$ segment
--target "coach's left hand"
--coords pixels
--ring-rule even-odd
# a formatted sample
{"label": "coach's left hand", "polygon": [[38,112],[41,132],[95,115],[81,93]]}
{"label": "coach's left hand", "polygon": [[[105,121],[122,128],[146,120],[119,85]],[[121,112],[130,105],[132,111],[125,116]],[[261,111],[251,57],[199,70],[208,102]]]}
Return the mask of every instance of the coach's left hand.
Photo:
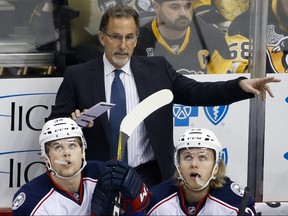
{"label": "coach's left hand", "polygon": [[242,89],[246,92],[251,93],[258,96],[258,95],[262,94],[262,100],[265,101],[266,99],[266,91],[271,97],[275,97],[274,96],[269,85],[266,84],[274,82],[280,82],[281,80],[274,77],[263,77],[265,78],[261,78],[245,79],[241,80],[239,84]]}

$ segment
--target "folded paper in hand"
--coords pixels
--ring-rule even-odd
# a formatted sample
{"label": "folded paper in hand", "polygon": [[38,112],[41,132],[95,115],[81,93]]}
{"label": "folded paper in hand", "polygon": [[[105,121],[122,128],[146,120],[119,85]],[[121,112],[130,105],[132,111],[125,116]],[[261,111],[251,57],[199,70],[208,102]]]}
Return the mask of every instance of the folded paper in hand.
{"label": "folded paper in hand", "polygon": [[114,106],[116,105],[112,103],[102,102],[100,102],[81,114],[76,120],[76,123],[81,127],[86,127],[89,122],[89,121],[93,120],[98,117],[105,112]]}

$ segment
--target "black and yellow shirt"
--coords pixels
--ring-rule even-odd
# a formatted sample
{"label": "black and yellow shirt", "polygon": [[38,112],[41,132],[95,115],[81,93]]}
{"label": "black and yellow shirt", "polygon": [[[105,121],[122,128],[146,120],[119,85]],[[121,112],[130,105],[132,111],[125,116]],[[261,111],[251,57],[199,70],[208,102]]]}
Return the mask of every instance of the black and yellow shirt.
{"label": "black and yellow shirt", "polygon": [[193,22],[190,27],[187,28],[185,36],[177,40],[169,40],[159,32],[156,21],[156,18],[151,22],[140,28],[140,34],[137,45],[134,52],[135,55],[156,56],[164,56],[177,71],[178,72],[184,74],[219,74],[232,73],[232,63],[228,46],[222,33],[215,27],[198,18],[193,17]]}

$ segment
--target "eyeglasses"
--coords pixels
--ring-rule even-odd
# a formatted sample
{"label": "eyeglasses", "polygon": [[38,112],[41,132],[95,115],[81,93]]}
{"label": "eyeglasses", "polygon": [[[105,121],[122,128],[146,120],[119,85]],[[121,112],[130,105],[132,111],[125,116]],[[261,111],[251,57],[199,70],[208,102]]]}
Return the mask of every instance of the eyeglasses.
{"label": "eyeglasses", "polygon": [[136,34],[129,34],[124,36],[119,34],[109,34],[106,32],[102,32],[106,35],[114,42],[116,42],[120,43],[124,40],[122,39],[125,38],[125,42],[127,43],[131,43],[135,42],[136,38],[137,40],[138,34],[134,35]]}

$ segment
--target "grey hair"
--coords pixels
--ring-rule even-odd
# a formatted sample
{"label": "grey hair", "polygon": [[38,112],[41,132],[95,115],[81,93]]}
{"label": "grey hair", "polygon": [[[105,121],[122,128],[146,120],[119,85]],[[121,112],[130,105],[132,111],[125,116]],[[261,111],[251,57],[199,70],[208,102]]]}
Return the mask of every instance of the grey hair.
{"label": "grey hair", "polygon": [[121,18],[123,17],[128,18],[133,17],[137,28],[137,34],[139,31],[139,15],[137,11],[131,7],[126,5],[116,5],[111,7],[103,14],[100,24],[99,29],[99,30],[103,32],[106,32],[110,17]]}

